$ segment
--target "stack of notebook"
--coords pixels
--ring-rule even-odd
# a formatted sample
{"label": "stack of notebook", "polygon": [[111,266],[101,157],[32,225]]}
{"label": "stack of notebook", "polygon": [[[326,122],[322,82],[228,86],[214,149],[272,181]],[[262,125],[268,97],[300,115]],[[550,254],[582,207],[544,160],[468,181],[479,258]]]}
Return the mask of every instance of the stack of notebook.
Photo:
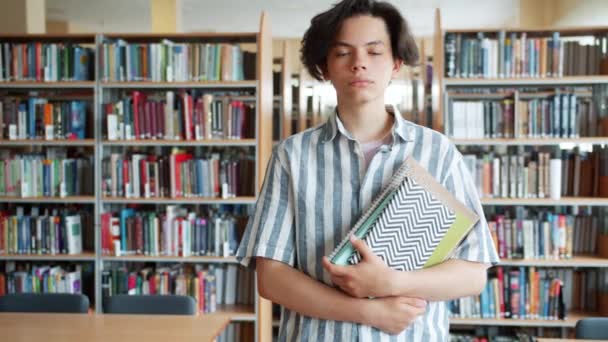
{"label": "stack of notebook", "polygon": [[331,262],[338,265],[357,264],[360,260],[360,256],[350,243],[349,235],[354,234],[359,238],[364,240],[374,253],[384,260],[387,265],[396,270],[409,271],[432,266],[440,263],[447,259],[479,219],[477,215],[454,197],[449,191],[442,186],[422,167],[412,158],[407,158],[395,174],[391,182],[374,201],[370,207],[336,248],[329,257]]}

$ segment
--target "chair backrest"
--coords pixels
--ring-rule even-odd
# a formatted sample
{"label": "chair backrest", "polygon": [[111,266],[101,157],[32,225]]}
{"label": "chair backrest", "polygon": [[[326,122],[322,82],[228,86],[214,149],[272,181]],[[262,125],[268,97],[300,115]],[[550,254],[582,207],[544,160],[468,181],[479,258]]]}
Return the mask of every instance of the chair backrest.
{"label": "chair backrest", "polygon": [[8,294],[0,297],[0,312],[19,312],[42,313],[87,313],[89,308],[89,300],[86,295],[78,294],[55,293],[49,294],[36,294],[29,293],[25,294]]}
{"label": "chair backrest", "polygon": [[577,339],[602,340],[608,339],[608,317],[589,317],[577,321],[575,328],[575,335]]}
{"label": "chair backrest", "polygon": [[192,297],[175,295],[115,295],[107,298],[104,303],[104,313],[113,314],[147,314],[170,315],[196,315],[196,303]]}

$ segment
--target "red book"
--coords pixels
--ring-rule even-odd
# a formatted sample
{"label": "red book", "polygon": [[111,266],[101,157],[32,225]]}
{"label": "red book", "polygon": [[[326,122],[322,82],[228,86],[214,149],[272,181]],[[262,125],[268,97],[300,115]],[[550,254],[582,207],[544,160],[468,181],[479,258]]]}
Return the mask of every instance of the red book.
{"label": "red book", "polygon": [[129,160],[125,159],[122,160],[123,164],[123,169],[122,167],[123,175],[123,184],[122,184],[124,191],[124,197],[130,197],[131,193],[130,188],[129,184],[130,186],[129,169],[130,171],[129,163],[130,165]]}
{"label": "red book", "polygon": [[[110,248],[112,239],[111,236],[110,220],[112,215],[108,212],[101,214],[101,230],[102,248],[102,252],[105,256],[110,254]],[[3,237],[0,234],[0,239]],[[0,240],[0,246],[2,244]],[[0,232],[1,234],[1,229]]]}
{"label": "red book", "polygon": [[38,82],[42,82],[44,73],[42,69],[42,44],[38,42],[38,43],[35,44],[35,55],[36,63],[35,67],[36,73],[36,81]]}
{"label": "red book", "polygon": [[134,91],[132,96],[133,106],[133,126],[132,131],[134,135],[135,139],[141,139],[141,134],[143,134],[140,129],[140,111],[141,113],[140,103],[142,100],[142,96],[140,92],[138,91]]}
{"label": "red book", "polygon": [[146,187],[147,186],[145,186],[148,180],[147,178],[146,167],[147,163],[144,158],[139,161],[139,170],[140,174],[136,176],[138,176],[140,180],[140,187],[139,192],[141,197],[143,197],[147,198],[146,195],[147,195],[145,191]]}
{"label": "red book", "polygon": [[156,104],[157,126],[157,138],[162,139],[164,138],[165,134],[165,129],[166,131],[165,125],[164,104],[161,102],[157,102]]}
{"label": "red book", "polygon": [[128,290],[136,289],[136,281],[137,277],[135,273],[130,273],[128,277]]}
{"label": "red book", "polygon": [[143,113],[144,117],[143,124],[143,138],[147,139],[151,139],[153,134],[152,120],[152,116],[151,103],[147,101],[143,103]]}

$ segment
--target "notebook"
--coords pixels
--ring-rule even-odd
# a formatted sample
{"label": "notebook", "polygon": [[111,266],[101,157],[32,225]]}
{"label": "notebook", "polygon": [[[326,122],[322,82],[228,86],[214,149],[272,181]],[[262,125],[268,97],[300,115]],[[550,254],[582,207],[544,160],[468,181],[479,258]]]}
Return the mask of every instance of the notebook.
{"label": "notebook", "polygon": [[479,219],[477,215],[458,200],[412,158],[408,157],[393,176],[391,181],[330,255],[329,258],[332,263],[340,265],[357,264],[360,260],[360,256],[350,243],[349,236],[353,234],[364,240],[374,253],[384,260],[387,265],[396,270],[409,271],[432,266],[440,263],[447,259]]}

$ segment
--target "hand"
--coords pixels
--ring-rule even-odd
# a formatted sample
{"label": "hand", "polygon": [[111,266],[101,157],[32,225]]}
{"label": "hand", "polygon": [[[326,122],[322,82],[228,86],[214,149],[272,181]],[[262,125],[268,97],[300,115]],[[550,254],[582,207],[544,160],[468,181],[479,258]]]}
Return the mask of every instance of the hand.
{"label": "hand", "polygon": [[381,258],[375,255],[365,242],[351,235],[350,240],[354,247],[359,253],[362,259],[357,265],[347,266],[333,265],[326,256],[323,259],[323,267],[330,273],[332,282],[348,294],[354,297],[360,298],[369,297],[384,297],[392,295],[391,278],[394,271],[387,266]]}
{"label": "hand", "polygon": [[384,332],[392,335],[399,334],[409,327],[416,318],[424,313],[426,309],[426,301],[417,298],[409,297],[387,297],[369,300],[368,307],[364,308],[369,319],[366,324],[374,327]]}

